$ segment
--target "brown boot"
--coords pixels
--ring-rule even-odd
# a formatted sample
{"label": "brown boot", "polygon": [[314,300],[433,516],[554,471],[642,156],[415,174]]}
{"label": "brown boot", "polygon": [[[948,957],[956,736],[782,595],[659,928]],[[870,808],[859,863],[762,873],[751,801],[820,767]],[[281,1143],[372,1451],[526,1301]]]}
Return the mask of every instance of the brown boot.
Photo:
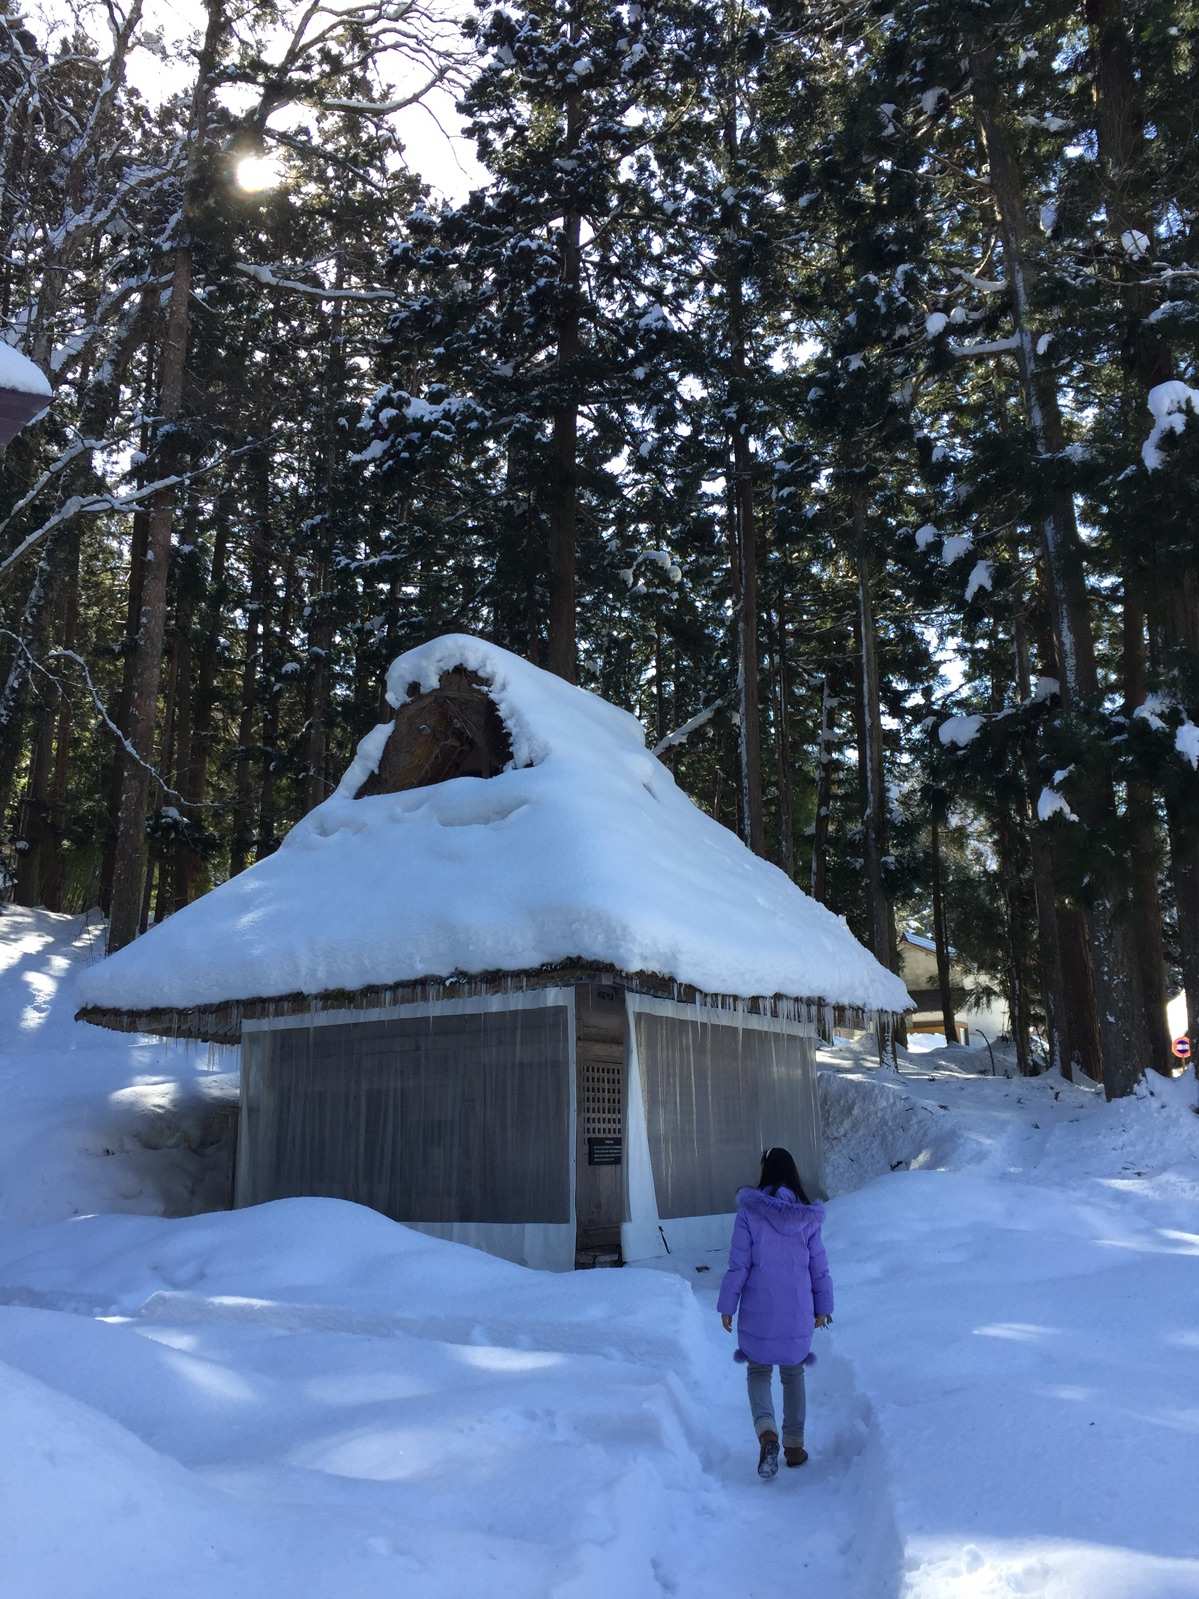
{"label": "brown boot", "polygon": [[784,1446],[785,1459],[787,1467],[799,1467],[806,1463],[809,1457],[807,1451],[802,1445],[792,1446]]}
{"label": "brown boot", "polygon": [[773,1432],[765,1432],[760,1435],[760,1456],[758,1466],[758,1476],[764,1480],[769,1480],[775,1477],[778,1469],[779,1443],[777,1435]]}

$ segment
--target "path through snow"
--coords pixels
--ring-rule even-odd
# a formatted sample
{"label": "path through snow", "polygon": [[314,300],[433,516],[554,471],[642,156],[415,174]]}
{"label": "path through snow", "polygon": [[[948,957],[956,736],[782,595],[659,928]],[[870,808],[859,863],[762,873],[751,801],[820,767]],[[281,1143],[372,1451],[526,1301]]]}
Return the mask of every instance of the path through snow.
{"label": "path through snow", "polygon": [[[812,1374],[811,1464],[761,1485],[742,1383],[705,1282],[701,1304],[677,1274],[644,1270],[546,1277],[396,1228],[358,1206],[298,1199],[242,1213],[178,1221],[104,1217],[6,1235],[0,1242],[0,1352],[23,1446],[0,1453],[4,1503],[18,1509],[8,1563],[22,1590],[78,1599],[109,1594],[128,1552],[145,1539],[144,1593],[154,1594],[172,1558],[191,1573],[174,1594],[210,1593],[214,1560],[235,1579],[234,1593],[349,1594],[477,1595],[482,1583],[494,1594],[583,1599],[609,1594],[771,1597],[800,1578],[821,1596],[895,1593],[899,1545],[888,1525],[866,1406],[843,1359],[829,1354]],[[73,1505],[72,1538],[40,1514],[48,1499]]]}

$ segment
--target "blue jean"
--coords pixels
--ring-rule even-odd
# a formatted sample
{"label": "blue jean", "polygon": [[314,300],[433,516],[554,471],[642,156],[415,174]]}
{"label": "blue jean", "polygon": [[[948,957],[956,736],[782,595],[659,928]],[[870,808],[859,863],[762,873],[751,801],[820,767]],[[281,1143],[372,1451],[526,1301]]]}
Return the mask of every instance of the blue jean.
{"label": "blue jean", "polygon": [[[804,1368],[802,1364],[779,1366],[783,1397],[783,1419],[782,1442],[784,1447],[803,1446],[806,1414],[806,1398]],[[749,1362],[747,1366],[747,1381],[749,1401],[755,1429],[759,1437],[766,1432],[778,1433],[773,1406],[772,1389],[773,1366]]]}

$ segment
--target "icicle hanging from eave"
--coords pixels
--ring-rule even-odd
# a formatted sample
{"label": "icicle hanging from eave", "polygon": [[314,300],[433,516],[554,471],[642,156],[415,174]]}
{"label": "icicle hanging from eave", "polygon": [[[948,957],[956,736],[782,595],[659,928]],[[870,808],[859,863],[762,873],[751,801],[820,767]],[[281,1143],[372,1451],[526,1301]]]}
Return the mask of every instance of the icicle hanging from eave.
{"label": "icicle hanging from eave", "polygon": [[223,1004],[156,1011],[120,1011],[85,1006],[76,1018],[118,1031],[143,1033],[180,1040],[199,1040],[222,1046],[239,1043],[243,1021],[293,1016],[298,1019],[332,1013],[387,1009],[408,1004],[483,997],[579,983],[614,984],[632,992],[731,1015],[771,1016],[781,1021],[809,1026],[827,1038],[838,1028],[865,1030],[894,1022],[893,1014],[816,998],[780,995],[744,996],[702,990],[678,980],[649,973],[628,973],[587,963],[564,963],[527,972],[463,974],[312,995],[294,994],[258,999],[231,1000]]}

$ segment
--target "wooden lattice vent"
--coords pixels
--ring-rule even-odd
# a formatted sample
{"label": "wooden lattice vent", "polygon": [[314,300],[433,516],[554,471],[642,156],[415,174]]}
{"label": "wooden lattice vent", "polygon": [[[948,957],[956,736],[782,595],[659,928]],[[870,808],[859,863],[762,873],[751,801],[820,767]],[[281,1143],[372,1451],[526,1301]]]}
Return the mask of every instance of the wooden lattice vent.
{"label": "wooden lattice vent", "polygon": [[496,707],[476,674],[458,667],[442,675],[437,688],[413,698],[399,708],[376,772],[362,785],[355,797],[402,792],[464,776],[491,777],[504,769],[512,759],[511,742]]}

